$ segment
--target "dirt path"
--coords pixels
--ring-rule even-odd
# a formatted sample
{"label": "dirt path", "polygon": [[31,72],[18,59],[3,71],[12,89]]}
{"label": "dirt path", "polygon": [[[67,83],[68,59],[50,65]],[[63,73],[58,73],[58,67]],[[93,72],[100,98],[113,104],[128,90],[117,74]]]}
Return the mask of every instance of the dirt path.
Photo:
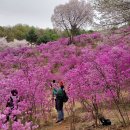
{"label": "dirt path", "polygon": [[55,123],[51,126],[45,129],[46,130],[69,130],[69,123],[65,121],[64,121],[60,123]]}

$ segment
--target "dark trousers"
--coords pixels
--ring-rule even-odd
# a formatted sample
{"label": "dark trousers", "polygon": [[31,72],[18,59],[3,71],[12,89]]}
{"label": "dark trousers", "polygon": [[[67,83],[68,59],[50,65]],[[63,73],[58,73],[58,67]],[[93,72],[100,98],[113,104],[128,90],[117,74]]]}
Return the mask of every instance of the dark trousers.
{"label": "dark trousers", "polygon": [[57,111],[58,117],[58,121],[62,120],[63,119],[64,119],[63,104],[63,103],[62,99],[58,98],[56,98],[55,102],[55,106]]}
{"label": "dark trousers", "polygon": [[58,116],[58,121],[65,119],[64,118],[64,114],[63,109],[61,110],[57,110]]}

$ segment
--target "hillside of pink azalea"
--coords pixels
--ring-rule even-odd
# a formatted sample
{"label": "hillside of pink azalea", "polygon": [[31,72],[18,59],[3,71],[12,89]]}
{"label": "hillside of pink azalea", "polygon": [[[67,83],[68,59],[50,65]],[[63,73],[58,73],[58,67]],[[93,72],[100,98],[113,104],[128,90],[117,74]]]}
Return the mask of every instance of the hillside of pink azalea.
{"label": "hillside of pink azalea", "polygon": [[[73,39],[75,44],[68,45],[68,38],[64,38],[57,40],[59,41],[50,42],[46,44],[42,44],[38,46],[32,47],[12,48],[8,48],[0,52],[0,108],[1,112],[0,121],[0,127],[2,127],[2,123],[5,117],[4,116],[8,110],[5,108],[7,100],[10,95],[10,91],[13,89],[17,89],[21,100],[19,104],[18,110],[13,112],[19,117],[19,122],[11,122],[11,124],[6,124],[6,129],[12,127],[13,130],[17,130],[18,126],[20,130],[38,129],[36,128],[40,126],[40,121],[37,120],[46,121],[51,116],[50,112],[53,110],[54,104],[51,99],[52,93],[49,88],[50,88],[50,82],[54,79],[58,81],[62,80],[64,82],[66,91],[67,91],[69,98],[69,104],[67,108],[69,112],[73,108],[73,102],[79,102],[84,104],[86,111],[86,115],[89,114],[88,118],[96,121],[96,112],[100,110],[100,112],[104,104],[108,107],[110,107],[112,103],[115,103],[117,107],[117,111],[119,110],[123,113],[125,109],[118,108],[118,104],[123,102],[124,104],[128,102],[130,98],[129,94],[130,90],[129,86],[130,80],[130,26],[107,34],[96,32],[92,34],[84,34],[77,36]],[[128,120],[126,116],[122,117],[120,112],[120,121],[127,124],[129,120]],[[122,96],[124,89],[127,94],[124,101],[124,97]],[[94,105],[97,106],[96,110]],[[92,111],[95,113],[92,115]]]}

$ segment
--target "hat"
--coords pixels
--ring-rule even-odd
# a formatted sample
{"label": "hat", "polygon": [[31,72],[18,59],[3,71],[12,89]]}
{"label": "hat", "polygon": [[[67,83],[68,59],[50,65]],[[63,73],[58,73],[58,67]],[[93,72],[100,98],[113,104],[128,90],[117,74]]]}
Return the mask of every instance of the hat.
{"label": "hat", "polygon": [[61,81],[59,82],[60,86],[63,86],[63,82]]}

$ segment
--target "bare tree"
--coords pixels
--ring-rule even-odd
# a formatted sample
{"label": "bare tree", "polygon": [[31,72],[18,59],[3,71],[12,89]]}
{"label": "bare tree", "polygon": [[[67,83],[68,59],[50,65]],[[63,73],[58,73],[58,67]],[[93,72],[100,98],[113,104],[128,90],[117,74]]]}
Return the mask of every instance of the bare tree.
{"label": "bare tree", "polygon": [[92,6],[88,3],[87,3],[84,1],[74,0],[70,0],[69,2],[63,5],[60,5],[56,7],[55,6],[54,13],[51,18],[52,22],[54,27],[57,28],[64,30],[67,32],[68,36],[73,36],[77,34],[78,34],[80,28],[85,27],[87,25],[91,24],[93,20],[93,10]]}
{"label": "bare tree", "polygon": [[95,9],[99,12],[98,15],[100,17],[97,17],[101,20],[99,20],[101,25],[105,26],[109,26],[127,24],[130,22],[130,0],[92,0],[94,1],[94,5]]}

